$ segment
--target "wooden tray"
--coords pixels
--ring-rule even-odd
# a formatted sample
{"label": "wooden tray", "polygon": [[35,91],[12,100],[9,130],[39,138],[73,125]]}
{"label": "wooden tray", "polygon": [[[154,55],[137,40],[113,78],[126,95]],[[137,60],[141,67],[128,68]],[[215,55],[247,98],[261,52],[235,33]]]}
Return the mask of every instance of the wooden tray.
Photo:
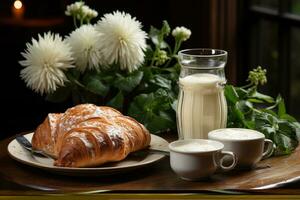
{"label": "wooden tray", "polygon": [[193,182],[181,180],[171,169],[169,163],[169,158],[166,158],[156,163],[152,166],[139,169],[133,172],[108,176],[92,177],[72,177],[53,174],[49,172],[33,168],[19,163],[10,158],[6,151],[8,143],[14,138],[10,138],[0,142],[0,160],[1,164],[0,173],[0,177],[10,181],[27,187],[45,191],[66,192],[80,192],[93,191],[97,192],[106,191],[126,192],[130,191],[169,192],[177,192],[209,190],[221,190],[226,189],[235,190],[258,191],[264,189],[277,188],[283,186],[288,183],[294,182],[300,179],[300,148],[298,147],[294,153],[288,156],[275,157],[264,160],[260,162],[257,169],[250,171],[234,171],[223,174],[216,174],[206,181]]}

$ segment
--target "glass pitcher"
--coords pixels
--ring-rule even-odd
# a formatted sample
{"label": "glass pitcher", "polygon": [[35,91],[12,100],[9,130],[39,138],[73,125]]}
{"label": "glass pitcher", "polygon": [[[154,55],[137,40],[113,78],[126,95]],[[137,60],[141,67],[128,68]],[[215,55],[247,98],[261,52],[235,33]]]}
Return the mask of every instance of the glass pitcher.
{"label": "glass pitcher", "polygon": [[181,70],[179,80],[179,94],[177,108],[177,123],[179,139],[188,139],[199,138],[206,139],[209,132],[215,129],[226,127],[227,117],[227,106],[224,94],[224,86],[226,83],[224,68],[227,61],[227,52],[223,50],[213,49],[186,49],[188,50],[183,50],[178,53]]}

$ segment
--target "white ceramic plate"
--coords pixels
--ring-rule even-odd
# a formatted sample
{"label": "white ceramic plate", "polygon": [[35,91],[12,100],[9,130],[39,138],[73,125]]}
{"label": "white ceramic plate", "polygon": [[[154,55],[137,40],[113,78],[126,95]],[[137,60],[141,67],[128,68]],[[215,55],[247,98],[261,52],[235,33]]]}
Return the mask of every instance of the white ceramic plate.
{"label": "white ceramic plate", "polygon": [[[107,175],[117,173],[121,173],[129,170],[136,169],[142,167],[147,166],[162,159],[166,155],[158,154],[154,154],[148,153],[144,151],[132,153],[127,158],[122,161],[109,163],[99,166],[101,167],[83,168],[57,167],[53,165],[54,160],[47,158],[32,155],[30,152],[25,149],[14,139],[9,143],[8,148],[9,155],[14,159],[24,164],[42,169],[61,174],[68,175],[76,176],[95,175]],[[150,148],[158,149],[162,149],[166,150],[168,147],[168,142],[162,138],[158,136],[151,134],[151,139]],[[25,134],[25,136],[30,142],[32,137],[33,133]]]}

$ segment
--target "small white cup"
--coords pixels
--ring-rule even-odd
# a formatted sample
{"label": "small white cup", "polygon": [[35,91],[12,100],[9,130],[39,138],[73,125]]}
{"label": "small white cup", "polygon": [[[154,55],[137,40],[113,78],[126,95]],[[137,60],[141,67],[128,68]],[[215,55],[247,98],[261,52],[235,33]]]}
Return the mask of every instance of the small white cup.
{"label": "small white cup", "polygon": [[[184,140],[178,140],[173,142],[169,144],[170,154],[170,164],[172,169],[177,175],[186,180],[198,180],[207,177],[211,175],[220,167],[223,171],[227,171],[233,169],[237,163],[236,157],[233,152],[226,151],[222,151],[224,145],[217,141],[208,140],[200,139],[186,139]],[[231,157],[231,163],[225,166],[223,163],[224,158],[228,156]]]}
{"label": "small white cup", "polygon": [[208,138],[214,140],[224,143],[224,150],[234,152],[238,159],[237,168],[246,168],[246,169],[254,167],[262,158],[266,158],[272,155],[273,149],[273,142],[270,140],[265,138],[264,134],[254,130],[238,128],[226,128],[222,129],[218,129],[208,133]]}

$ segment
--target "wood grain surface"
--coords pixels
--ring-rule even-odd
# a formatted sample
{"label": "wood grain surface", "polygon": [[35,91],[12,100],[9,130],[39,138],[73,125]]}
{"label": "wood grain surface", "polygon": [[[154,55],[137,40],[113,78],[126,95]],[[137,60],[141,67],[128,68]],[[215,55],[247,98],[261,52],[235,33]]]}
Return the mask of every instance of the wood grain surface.
{"label": "wood grain surface", "polygon": [[[267,189],[278,188],[284,186],[288,183],[300,180],[300,147],[294,153],[288,156],[274,157],[261,161],[255,170],[236,170],[226,173],[218,173],[206,180],[193,182],[180,179],[170,168],[168,157],[153,165],[128,173],[107,176],[91,177],[72,177],[54,174],[42,170],[27,166],[17,162],[10,158],[7,152],[7,146],[13,137],[4,140],[0,142],[0,162],[1,160],[0,176],[5,180],[16,184],[23,188],[33,189],[42,191],[55,192],[105,192],[109,191],[120,192],[141,191],[174,192],[178,192],[214,190],[226,190],[249,191],[255,192],[264,191]],[[293,193],[300,194],[300,189],[292,189]]]}

